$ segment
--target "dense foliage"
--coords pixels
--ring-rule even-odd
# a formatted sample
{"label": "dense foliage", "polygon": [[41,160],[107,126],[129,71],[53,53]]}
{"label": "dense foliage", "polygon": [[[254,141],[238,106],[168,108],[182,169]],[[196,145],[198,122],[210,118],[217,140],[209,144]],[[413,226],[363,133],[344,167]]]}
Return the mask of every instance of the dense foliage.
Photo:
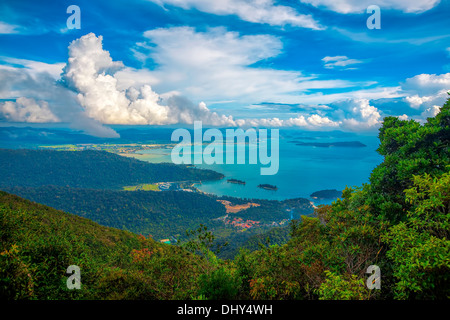
{"label": "dense foliage", "polygon": [[255,228],[249,229],[244,232],[241,232],[233,230],[228,230],[225,228],[220,228],[210,222],[207,226],[214,234],[216,244],[221,245],[228,243],[215,255],[222,259],[229,259],[233,260],[239,253],[242,248],[252,252],[270,245],[282,245],[287,243],[290,238],[290,232],[289,225],[278,227]]}
{"label": "dense foliage", "polygon": [[[203,259],[179,247],[160,244],[151,239],[125,231],[101,226],[87,219],[72,215],[1,192],[0,194],[0,299],[189,299],[200,290],[194,280],[210,268],[210,264]],[[69,290],[66,284],[68,277],[66,271],[70,265],[80,266],[81,276],[81,290]]]}

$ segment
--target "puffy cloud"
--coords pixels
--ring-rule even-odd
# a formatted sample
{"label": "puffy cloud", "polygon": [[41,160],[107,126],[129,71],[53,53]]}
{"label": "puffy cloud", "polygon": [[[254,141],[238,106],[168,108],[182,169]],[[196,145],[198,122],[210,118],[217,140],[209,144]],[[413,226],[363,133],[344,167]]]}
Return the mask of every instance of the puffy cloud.
{"label": "puffy cloud", "polygon": [[318,126],[320,127],[324,126],[326,127],[330,126],[333,127],[338,126],[338,123],[335,122],[331,120],[327,117],[322,117],[317,114],[313,114],[307,118],[308,122],[309,123],[314,126]]}
{"label": "puffy cloud", "polygon": [[376,129],[380,126],[382,121],[382,117],[380,111],[375,107],[370,105],[370,101],[367,99],[349,99],[334,103],[332,107],[336,108],[333,114],[335,118],[341,119],[342,123],[342,127],[351,130],[359,131],[362,130],[371,130]]}
{"label": "puffy cloud", "polygon": [[[77,92],[77,100],[84,109],[87,116],[106,124],[132,124],[163,125],[179,123],[191,124],[196,120],[201,120],[210,125],[235,125],[231,117],[221,116],[209,110],[203,102],[196,106],[185,98],[170,95],[165,99],[152,90],[151,86],[146,84],[139,87],[124,85],[124,72],[120,73],[121,84],[119,85],[116,75],[123,66],[121,62],[113,61],[108,51],[103,49],[101,37],[91,33],[72,42],[69,47],[69,56],[68,63],[64,71],[63,78],[68,85]],[[128,82],[133,85],[139,82]]]}
{"label": "puffy cloud", "polygon": [[433,100],[437,97],[433,96],[422,96],[422,97],[417,94],[414,95],[405,97],[405,99],[409,104],[410,106],[414,108],[418,108],[424,104]]}
{"label": "puffy cloud", "polygon": [[432,9],[440,3],[440,0],[424,0],[420,1],[402,0],[378,0],[375,4],[373,0],[299,0],[303,3],[310,4],[316,7],[323,7],[336,12],[345,14],[350,13],[359,13],[364,11],[371,5],[376,4],[382,9],[393,9],[402,11],[408,13],[420,13]]}
{"label": "puffy cloud", "polygon": [[409,104],[411,107],[416,109],[423,110],[432,106],[437,105],[443,105],[448,98],[447,90],[445,89],[439,91],[432,95],[426,96],[420,96],[417,94],[410,96],[405,97],[405,99]]}
{"label": "puffy cloud", "polygon": [[406,80],[402,87],[406,94],[405,100],[407,101],[412,108],[424,110],[424,109],[432,107],[436,105],[442,105],[448,97],[447,93],[450,89],[450,73],[437,75],[435,74],[420,74]]}
{"label": "puffy cloud", "polygon": [[301,115],[295,118],[289,118],[289,119],[285,121],[286,125],[290,127],[306,127],[308,126],[308,122],[307,121],[303,115]]}
{"label": "puffy cloud", "polygon": [[107,74],[107,73],[116,71],[123,66],[122,62],[114,62],[110,56],[109,52],[102,49],[102,36],[97,37],[92,32],[72,42],[69,46],[69,54],[68,63],[64,69],[64,73],[63,77],[69,86],[84,91],[88,90],[95,80],[96,76],[100,80],[104,80],[106,87],[108,82],[112,77]]}
{"label": "puffy cloud", "polygon": [[402,87],[406,90],[410,90],[419,91],[423,95],[434,94],[440,90],[445,89],[450,89],[450,73],[445,74],[438,75],[434,74],[423,74],[417,75],[411,78],[406,79],[405,83]]}
{"label": "puffy cloud", "polygon": [[[364,131],[377,130],[382,123],[382,112],[375,107],[371,105],[369,99],[343,99],[345,100],[336,101],[326,106],[320,105],[315,114],[314,111],[285,119],[274,118],[252,119],[239,119],[235,121],[237,125],[244,126],[287,127],[297,127],[305,129],[334,129],[338,128],[347,131]],[[311,105],[309,109],[314,109]]]}
{"label": "puffy cloud", "polygon": [[59,120],[52,112],[49,108],[48,103],[44,101],[37,101],[32,99],[21,97],[15,101],[7,101],[0,104],[0,112],[8,121],[19,122],[42,123],[59,122]]}
{"label": "puffy cloud", "polygon": [[197,105],[195,105],[190,101],[186,98],[178,95],[173,95],[166,99],[168,105],[170,109],[170,117],[174,119],[175,123],[183,123],[192,124],[194,121],[199,120],[208,125],[217,126],[236,126],[236,122],[234,121],[232,116],[220,115],[217,113],[209,110],[204,102],[201,102]]}
{"label": "puffy cloud", "polygon": [[161,83],[160,79],[156,78],[153,72],[147,69],[137,69],[129,67],[125,67],[115,73],[114,76],[117,80],[117,88],[120,90],[125,90],[131,87],[141,87],[146,84],[151,86]]}
{"label": "puffy cloud", "polygon": [[402,88],[406,95],[404,99],[409,105],[410,107],[419,111],[420,115],[412,117],[414,119],[420,122],[425,122],[427,118],[436,116],[440,110],[440,106],[442,106],[448,98],[448,93],[450,90],[450,73],[446,73],[444,74],[420,74],[410,78],[406,79],[402,86]]}
{"label": "puffy cloud", "polygon": [[324,67],[328,69],[342,68],[349,69],[353,69],[351,68],[344,68],[350,65],[352,65],[362,63],[362,60],[350,59],[346,56],[336,56],[330,57],[332,56],[327,56],[322,59],[324,63]]}
{"label": "puffy cloud", "polygon": [[[19,109],[23,108],[23,103],[19,102],[27,100],[24,98],[32,99],[42,110],[45,114],[44,118],[48,118],[47,107],[56,118],[64,122],[70,122],[73,118],[81,109],[74,99],[75,95],[70,91],[59,83],[50,72],[61,68],[48,65],[43,63],[26,61],[26,65],[22,65],[18,64],[18,59],[15,66],[0,65],[0,99],[15,101],[13,105],[9,104],[8,108],[15,107]],[[35,107],[33,109],[37,112],[39,109]],[[25,120],[34,118],[24,117]],[[17,111],[17,115],[22,114]],[[5,119],[9,119],[3,114]],[[29,66],[38,66],[38,68],[34,67]],[[26,100],[20,100],[21,98]],[[45,102],[45,108],[43,102]]]}
{"label": "puffy cloud", "polygon": [[92,135],[106,137],[116,137],[119,135],[115,131],[109,128],[105,127],[99,122],[86,116],[75,98],[76,94],[65,87],[58,81],[63,65],[62,63],[50,64],[34,61],[10,58],[1,59],[8,64],[0,65],[0,99],[4,99],[11,100],[0,104],[0,117],[7,121],[30,122],[67,122],[73,129],[81,130]]}
{"label": "puffy cloud", "polygon": [[243,119],[237,119],[235,122],[237,126],[244,127],[279,127],[277,128],[286,127],[295,127],[307,129],[322,129],[333,128],[338,127],[341,123],[330,120],[328,117],[317,114],[313,114],[308,116],[300,115],[286,119],[280,119],[276,117],[272,118]]}
{"label": "puffy cloud", "polygon": [[436,105],[433,105],[433,106],[426,109],[422,112],[420,116],[422,121],[426,121],[427,118],[431,117],[435,117],[440,111],[440,106]]}
{"label": "puffy cloud", "polygon": [[[77,98],[79,102],[86,110],[86,115],[103,123],[114,124],[147,124],[154,125],[177,124],[191,124],[195,121],[201,120],[205,125],[218,126],[271,127],[296,126],[310,128],[318,128],[335,127],[340,125],[326,117],[315,114],[286,119],[272,118],[246,119],[235,119],[231,116],[221,115],[208,109],[204,101],[196,105],[186,98],[175,94],[170,94],[163,97],[152,90],[148,84],[140,87],[127,86],[122,79],[118,80],[117,75],[124,76],[116,68],[121,67],[121,63],[114,62],[107,51],[102,48],[102,38],[91,33],[76,40],[69,47],[69,62],[65,69],[64,78],[78,94]],[[226,61],[227,66],[253,63],[263,58],[273,55],[274,51],[278,51],[278,40],[272,37],[258,36],[249,37],[247,42],[241,42],[236,33],[227,33],[225,37],[209,38],[209,50],[205,50],[205,46],[194,47],[193,51],[184,51],[180,56],[177,45],[169,48],[168,55],[159,55],[155,57],[156,61],[162,64],[168,59],[175,62],[172,66],[184,73],[189,66],[193,65],[197,68],[204,68],[205,74],[215,74],[211,68]],[[195,37],[198,42],[202,42],[210,34],[196,34],[191,28],[177,28],[177,38],[186,39],[186,35]],[[172,30],[160,29],[145,33],[147,37],[164,37],[166,40],[168,35],[172,35]],[[269,48],[270,42],[276,45]],[[247,82],[242,88],[250,86]],[[223,30],[214,30],[220,34]]]}
{"label": "puffy cloud", "polygon": [[193,8],[204,12],[219,15],[235,15],[245,21],[256,23],[263,23],[275,26],[291,25],[296,27],[300,27],[319,30],[324,28],[310,15],[300,14],[291,7],[279,5],[275,5],[273,0],[222,0],[218,1],[206,0],[149,0],[162,6],[167,5],[175,6],[187,9]]}

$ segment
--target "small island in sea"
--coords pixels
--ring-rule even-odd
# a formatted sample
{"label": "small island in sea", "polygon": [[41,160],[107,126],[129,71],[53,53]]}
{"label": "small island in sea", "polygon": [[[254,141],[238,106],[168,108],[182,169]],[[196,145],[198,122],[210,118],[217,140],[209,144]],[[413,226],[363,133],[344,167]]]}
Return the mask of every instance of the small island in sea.
{"label": "small island in sea", "polygon": [[342,191],[339,191],[335,189],[332,189],[328,190],[322,190],[314,192],[310,195],[311,198],[318,199],[328,199],[337,198],[342,196]]}
{"label": "small island in sea", "polygon": [[245,185],[246,183],[246,182],[241,180],[230,178],[232,179],[227,179],[227,182],[230,183]]}
{"label": "small island in sea", "polygon": [[325,147],[323,148],[332,147],[348,147],[355,148],[366,147],[366,145],[358,141],[346,141],[344,142],[331,142],[327,143],[313,142],[302,142],[296,143],[296,145],[301,146],[306,146]]}
{"label": "small island in sea", "polygon": [[259,184],[258,187],[263,189],[270,190],[278,190],[277,186],[272,185],[268,184]]}

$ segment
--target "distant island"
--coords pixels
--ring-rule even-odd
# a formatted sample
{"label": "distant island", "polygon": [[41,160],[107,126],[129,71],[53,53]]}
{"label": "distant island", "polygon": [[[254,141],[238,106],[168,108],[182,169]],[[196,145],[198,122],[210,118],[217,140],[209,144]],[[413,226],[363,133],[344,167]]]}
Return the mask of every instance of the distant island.
{"label": "distant island", "polygon": [[277,186],[272,185],[268,184],[259,184],[258,187],[263,189],[272,190],[278,190]]}
{"label": "distant island", "polygon": [[314,192],[310,195],[311,198],[318,199],[328,199],[337,198],[342,196],[342,191],[339,191],[335,189],[332,189],[328,190],[322,190]]}
{"label": "distant island", "polygon": [[311,142],[302,142],[296,143],[296,145],[303,146],[311,146],[327,148],[328,147],[350,147],[355,148],[366,147],[366,145],[358,141],[348,141],[344,142],[331,142],[327,143]]}
{"label": "distant island", "polygon": [[245,185],[246,183],[246,182],[241,180],[235,179],[231,178],[233,179],[227,179],[227,182],[237,184]]}

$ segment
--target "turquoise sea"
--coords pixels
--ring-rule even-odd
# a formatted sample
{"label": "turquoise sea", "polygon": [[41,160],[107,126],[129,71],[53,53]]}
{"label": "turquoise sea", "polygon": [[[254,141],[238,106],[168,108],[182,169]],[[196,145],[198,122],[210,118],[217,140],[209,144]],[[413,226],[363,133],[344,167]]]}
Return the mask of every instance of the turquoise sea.
{"label": "turquoise sea", "polygon": [[[231,164],[199,164],[195,167],[214,170],[224,174],[225,178],[219,181],[207,182],[196,185],[201,191],[218,195],[225,195],[243,198],[269,199],[278,200],[301,197],[310,199],[310,194],[318,190],[331,189],[343,190],[346,186],[359,186],[368,181],[371,171],[382,161],[382,157],[376,152],[379,142],[376,135],[357,135],[352,133],[332,132],[312,132],[280,131],[279,150],[279,169],[276,175],[260,175],[260,164]],[[171,162],[171,148],[163,149],[142,150],[140,159],[152,162]],[[297,145],[297,143],[323,143],[346,142],[358,141],[366,145],[366,147],[339,147],[307,146]],[[269,184],[277,186],[279,190],[273,191],[258,188],[258,184]],[[226,181],[230,178],[246,181],[246,185],[233,184]],[[329,203],[333,200],[323,200],[311,199],[315,204]],[[257,146],[246,144],[247,160],[249,148],[253,148]]]}

